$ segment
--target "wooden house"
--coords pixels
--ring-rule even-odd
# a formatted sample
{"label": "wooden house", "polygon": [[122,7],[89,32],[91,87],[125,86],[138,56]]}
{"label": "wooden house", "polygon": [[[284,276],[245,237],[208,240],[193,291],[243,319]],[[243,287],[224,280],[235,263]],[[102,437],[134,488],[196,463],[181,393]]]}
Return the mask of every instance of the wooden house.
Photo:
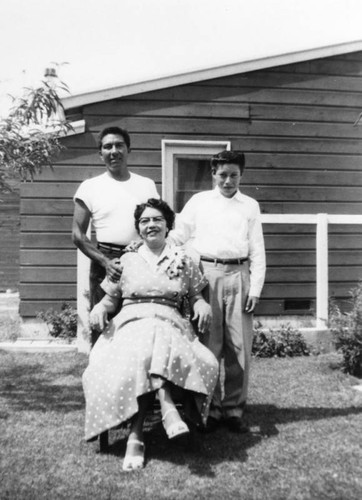
{"label": "wooden house", "polygon": [[13,191],[8,193],[0,193],[0,232],[1,236],[0,253],[0,294],[9,291],[17,291],[19,284],[19,254],[20,232],[19,197],[19,190],[17,186],[14,186]]}
{"label": "wooden house", "polygon": [[[97,149],[97,134],[106,126],[117,125],[127,128],[131,137],[132,152],[128,158],[131,171],[154,179],[160,192],[178,211],[194,192],[210,188],[209,156],[226,147],[245,151],[246,169],[242,179],[242,191],[258,200],[263,214],[268,266],[265,288],[256,313],[261,316],[288,316],[296,314],[313,317],[316,311],[316,214],[360,216],[362,211],[362,128],[354,125],[362,109],[362,44],[359,42],[296,54],[216,68],[69,97],[64,100],[68,118],[84,124],[84,132],[64,138],[65,150],[53,170],[46,169],[34,182],[21,185],[20,293],[20,312],[23,318],[35,317],[37,311],[60,307],[64,300],[76,305],[77,295],[77,253],[71,240],[72,198],[80,182],[104,171]],[[329,295],[345,302],[351,289],[362,277],[362,239],[360,219],[343,217],[328,226]],[[273,223],[272,214],[300,214],[299,222]]]}

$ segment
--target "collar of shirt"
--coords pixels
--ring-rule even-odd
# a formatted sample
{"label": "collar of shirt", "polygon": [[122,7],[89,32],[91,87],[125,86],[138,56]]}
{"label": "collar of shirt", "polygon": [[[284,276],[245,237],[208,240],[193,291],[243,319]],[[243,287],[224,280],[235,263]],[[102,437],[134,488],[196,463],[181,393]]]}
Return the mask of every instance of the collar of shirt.
{"label": "collar of shirt", "polygon": [[213,191],[214,196],[218,198],[229,200],[234,200],[239,202],[244,203],[244,201],[242,193],[238,189],[234,195],[230,198],[225,197],[221,192],[218,186],[216,186]]}

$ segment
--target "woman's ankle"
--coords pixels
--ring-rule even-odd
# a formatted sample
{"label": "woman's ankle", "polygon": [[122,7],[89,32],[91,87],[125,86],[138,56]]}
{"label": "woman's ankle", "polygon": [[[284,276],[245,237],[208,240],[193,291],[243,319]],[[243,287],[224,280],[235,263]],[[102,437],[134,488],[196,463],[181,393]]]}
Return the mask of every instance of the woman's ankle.
{"label": "woman's ankle", "polygon": [[162,419],[166,426],[168,426],[172,424],[181,420],[182,420],[181,416],[179,412],[176,407],[170,407],[163,411],[162,414]]}
{"label": "woman's ankle", "polygon": [[132,441],[136,441],[143,442],[143,431],[137,430],[131,430],[130,434],[129,434],[127,442]]}

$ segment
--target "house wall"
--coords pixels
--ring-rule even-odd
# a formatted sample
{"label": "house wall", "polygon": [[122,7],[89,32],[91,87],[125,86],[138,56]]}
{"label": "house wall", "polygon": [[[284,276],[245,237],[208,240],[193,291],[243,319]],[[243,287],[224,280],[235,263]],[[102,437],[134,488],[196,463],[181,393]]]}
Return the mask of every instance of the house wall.
{"label": "house wall", "polygon": [[0,233],[1,237],[0,250],[0,293],[8,290],[17,291],[19,286],[19,253],[20,235],[19,190],[15,189],[12,193],[0,193]]}
{"label": "house wall", "polygon": [[[71,199],[80,181],[103,172],[96,145],[97,133],[106,126],[119,125],[128,129],[132,140],[132,152],[128,160],[132,171],[153,178],[161,192],[161,139],[230,140],[233,148],[246,152],[246,170],[242,180],[242,191],[260,201],[262,213],[309,213],[360,214],[362,207],[362,128],[353,125],[362,109],[362,52],[306,62],[175,87],[85,106],[80,110],[86,122],[86,134],[65,138],[66,149],[53,171],[46,169],[36,182],[23,185],[21,205],[21,313],[24,317],[33,316],[37,310],[60,306],[63,300],[76,302],[76,254],[70,236],[73,205]],[[309,225],[285,226],[268,224],[264,226],[266,240],[268,269],[265,287],[258,314],[276,315],[313,312],[315,293],[315,228]],[[360,226],[332,226],[330,230],[330,294],[346,300],[350,288],[362,277],[362,235]]]}

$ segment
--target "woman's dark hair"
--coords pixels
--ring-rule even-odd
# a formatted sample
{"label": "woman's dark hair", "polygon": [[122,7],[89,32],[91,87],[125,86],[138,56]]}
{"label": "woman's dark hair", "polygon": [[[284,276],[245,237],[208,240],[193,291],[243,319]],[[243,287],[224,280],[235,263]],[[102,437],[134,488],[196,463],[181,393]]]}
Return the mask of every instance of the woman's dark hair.
{"label": "woman's dark hair", "polygon": [[135,221],[135,226],[138,233],[139,233],[139,221],[142,215],[146,208],[151,208],[159,210],[162,214],[165,219],[166,223],[167,233],[172,229],[174,224],[175,218],[175,214],[166,202],[160,199],[151,198],[145,203],[137,205],[134,213]]}
{"label": "woman's dark hair", "polygon": [[217,170],[219,165],[230,164],[234,164],[238,165],[241,176],[243,172],[245,164],[245,157],[243,152],[234,150],[234,151],[229,150],[225,150],[215,155],[211,159],[211,169],[214,174]]}
{"label": "woman's dark hair", "polygon": [[107,135],[113,134],[114,135],[118,135],[122,137],[126,145],[128,150],[130,151],[131,141],[130,142],[130,137],[128,131],[117,126],[111,126],[113,127],[108,127],[102,130],[99,135],[98,140],[98,147],[101,151],[103,138]]}

